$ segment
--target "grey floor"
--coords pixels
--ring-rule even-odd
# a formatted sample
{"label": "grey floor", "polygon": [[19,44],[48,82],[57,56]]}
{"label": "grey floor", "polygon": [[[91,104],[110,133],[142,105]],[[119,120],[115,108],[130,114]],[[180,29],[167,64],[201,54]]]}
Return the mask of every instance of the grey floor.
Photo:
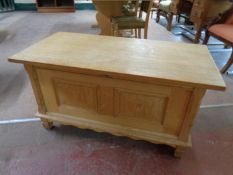
{"label": "grey floor", "polygon": [[[99,34],[99,28],[91,28],[91,25],[96,24],[95,11],[89,10],[91,11],[78,11],[75,13],[67,13],[51,14],[31,12],[0,13],[0,22],[0,98],[0,119],[3,119],[32,117],[36,110],[35,100],[34,100],[29,82],[22,66],[8,62],[7,58],[12,55],[27,47],[45,37],[53,33],[60,31]],[[150,38],[153,39],[178,41],[175,37],[164,29],[163,27],[151,25],[151,31],[154,29],[155,33],[150,32]],[[160,35],[161,29],[166,35]]]}
{"label": "grey floor", "polygon": [[[8,57],[20,51],[43,38],[55,32],[61,31],[86,33],[93,34],[99,34],[99,28],[91,28],[91,25],[96,24],[95,11],[89,10],[91,11],[76,11],[76,13],[67,13],[51,14],[31,12],[25,12],[3,13],[0,14],[0,98],[0,119],[25,118],[32,117],[36,110],[37,110],[34,98],[32,94],[32,90],[25,72],[22,65],[14,64],[7,61]],[[149,39],[166,40],[176,42],[191,42],[182,36],[176,36],[169,32],[162,26],[155,23],[154,19],[151,19],[149,29]],[[205,98],[204,101],[206,104],[227,103],[233,102],[231,93],[214,92],[210,91],[210,98]],[[219,52],[215,53],[212,53],[219,67],[221,67],[229,56],[230,52]],[[227,84],[232,86],[232,82],[229,77],[226,77]],[[232,90],[231,86],[229,86],[228,91]],[[215,98],[218,100],[212,100],[212,102],[208,99],[212,99]],[[213,98],[212,94],[217,94]]]}
{"label": "grey floor", "polygon": [[45,14],[41,14],[34,12],[20,12],[8,13],[0,14],[0,84],[0,119],[21,118],[28,117],[32,117],[36,110],[35,101],[33,97],[31,88],[28,80],[22,65],[13,64],[8,62],[7,58],[12,55],[27,47],[45,37],[55,32],[61,31],[87,33],[98,34],[100,30],[91,28],[91,25],[96,23],[95,20],[95,11],[80,11],[76,13]]}
{"label": "grey floor", "polygon": [[[33,117],[37,109],[36,103],[32,91],[27,75],[22,65],[11,63],[7,61],[8,57],[20,51],[43,38],[55,32],[62,31],[95,34],[99,33],[99,28],[91,28],[91,25],[96,24],[95,11],[90,11],[86,10],[73,13],[46,14],[33,12],[26,12],[0,13],[0,121],[14,119],[25,118],[29,118]],[[72,139],[79,140],[89,140],[91,145],[94,142],[100,142],[104,139],[119,140],[115,143],[121,148],[121,142],[131,143],[135,148],[142,143],[132,141],[119,138],[106,134],[100,134],[87,130],[83,130],[67,126],[61,126],[52,131],[48,131],[41,127],[40,122],[33,122],[29,123],[0,125],[0,175],[11,174],[18,174],[16,173],[11,173],[11,166],[20,170],[21,174],[28,174],[11,162],[16,159],[16,152],[22,150],[26,153],[26,148],[29,150],[34,147],[43,146],[51,143],[56,149],[60,146],[55,144],[66,143]],[[204,108],[200,110],[194,129],[194,134],[198,135],[196,138],[211,132],[220,133],[228,127],[232,132],[233,124],[233,106],[230,107]],[[210,105],[233,104],[233,83],[232,76],[223,75],[225,81],[228,89],[224,92],[208,91],[203,100],[203,106]],[[156,40],[165,40],[175,42],[185,42],[190,43],[190,41],[181,36],[176,36],[169,32],[161,25],[155,23],[153,18],[149,25],[149,39]],[[212,55],[219,69],[225,63],[231,52],[213,52]],[[198,143],[206,143],[204,137],[202,141],[197,139],[193,149],[187,155],[191,155],[195,157],[198,150]],[[223,145],[228,145],[228,149],[233,147],[229,144],[233,144],[227,140],[233,140],[230,134],[227,139],[224,134],[225,141],[220,138],[217,143]],[[190,165],[195,165],[197,170],[199,166],[197,162],[192,162],[193,157],[189,158]],[[212,154],[211,149],[212,142],[208,143],[210,147],[209,157]],[[221,149],[214,148],[217,153],[221,154]],[[221,164],[220,170],[224,171],[224,164]],[[226,149],[225,154],[233,153]],[[42,170],[34,174],[43,174]],[[194,171],[194,174],[199,174],[198,171]],[[200,174],[205,174],[203,169]],[[219,164],[212,164],[217,167]],[[35,159],[30,161],[34,163]],[[95,149],[89,145],[91,149]],[[33,157],[31,153],[27,153]],[[228,170],[226,174],[230,174]]]}

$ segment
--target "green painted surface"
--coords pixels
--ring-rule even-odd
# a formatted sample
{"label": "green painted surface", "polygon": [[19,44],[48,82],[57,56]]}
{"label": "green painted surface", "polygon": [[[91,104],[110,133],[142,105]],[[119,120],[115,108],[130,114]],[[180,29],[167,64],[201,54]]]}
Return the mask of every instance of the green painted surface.
{"label": "green painted surface", "polygon": [[31,10],[35,11],[36,9],[36,4],[34,3],[15,3],[15,10],[29,11],[33,11]]}
{"label": "green painted surface", "polygon": [[95,6],[91,3],[77,3],[79,4],[75,4],[75,8],[79,10],[95,10]]}
{"label": "green painted surface", "polygon": [[[36,4],[34,3],[15,3],[15,10],[24,11],[35,11],[36,9]],[[79,4],[75,4],[75,8],[78,10],[95,10],[95,6],[91,3],[77,3]]]}

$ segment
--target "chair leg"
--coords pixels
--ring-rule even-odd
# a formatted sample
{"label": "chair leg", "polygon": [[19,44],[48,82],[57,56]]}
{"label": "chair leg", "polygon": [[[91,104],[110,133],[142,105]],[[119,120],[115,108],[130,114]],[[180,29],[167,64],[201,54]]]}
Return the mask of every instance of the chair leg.
{"label": "chair leg", "polygon": [[167,30],[170,31],[171,31],[172,27],[173,15],[173,13],[169,13],[167,19],[168,23],[167,26]]}
{"label": "chair leg", "polygon": [[114,23],[112,23],[111,30],[112,28],[111,35],[114,36],[118,36],[118,24]]}
{"label": "chair leg", "polygon": [[138,37],[137,30],[135,27],[135,38],[137,38]]}
{"label": "chair leg", "polygon": [[180,21],[181,15],[178,15],[177,20],[178,23],[180,23]]}
{"label": "chair leg", "polygon": [[231,47],[226,43],[224,43],[224,49],[227,49]]}
{"label": "chair leg", "polygon": [[158,23],[160,20],[160,12],[162,11],[158,9],[157,11],[156,22]]}
{"label": "chair leg", "polygon": [[205,36],[203,43],[205,45],[207,45],[208,41],[209,41],[210,35],[208,31],[206,31]]}
{"label": "chair leg", "polygon": [[141,29],[139,27],[138,32],[138,38],[141,38]]}
{"label": "chair leg", "polygon": [[130,30],[131,35],[133,35],[133,29]]}
{"label": "chair leg", "polygon": [[145,27],[144,30],[144,39],[147,39],[148,31],[148,27]]}
{"label": "chair leg", "polygon": [[115,23],[111,23],[111,36],[114,36]]}
{"label": "chair leg", "polygon": [[198,27],[196,30],[195,38],[194,38],[193,42],[197,44],[200,42],[201,33],[202,31],[202,27]]}
{"label": "chair leg", "polygon": [[[221,69],[221,73],[224,74],[229,68],[233,64],[233,50],[232,50],[232,53],[228,61],[227,61],[227,63],[224,65],[224,67]],[[233,48],[232,48],[233,49]]]}

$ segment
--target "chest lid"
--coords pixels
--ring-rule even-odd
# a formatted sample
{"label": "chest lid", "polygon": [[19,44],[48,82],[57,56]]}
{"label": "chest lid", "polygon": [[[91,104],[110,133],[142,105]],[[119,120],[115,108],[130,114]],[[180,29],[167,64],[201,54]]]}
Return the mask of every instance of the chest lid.
{"label": "chest lid", "polygon": [[89,72],[93,74],[111,76],[116,78],[153,83],[171,83],[180,85],[210,89],[223,90],[225,89],[225,84],[206,46],[194,44],[174,43],[172,42],[125,38],[93,35],[74,33],[59,32],[52,35],[35,44],[21,52],[9,58],[9,61],[26,64],[63,67],[74,70],[79,71]]}

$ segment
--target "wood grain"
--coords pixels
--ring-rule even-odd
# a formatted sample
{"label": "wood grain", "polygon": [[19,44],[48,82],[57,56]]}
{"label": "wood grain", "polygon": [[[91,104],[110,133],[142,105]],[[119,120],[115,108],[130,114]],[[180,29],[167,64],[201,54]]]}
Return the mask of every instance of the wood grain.
{"label": "wood grain", "polygon": [[134,139],[145,140],[155,143],[167,144],[175,148],[175,156],[179,156],[184,152],[185,148],[191,146],[191,139],[190,135],[192,126],[196,117],[202,98],[205,93],[206,89],[225,89],[225,84],[212,59],[206,47],[196,45],[133,39],[120,38],[69,33],[57,33],[50,37],[11,57],[9,60],[13,62],[23,63],[29,75],[37,102],[39,112],[35,115],[41,118],[44,127],[50,129],[54,121],[83,128],[88,128],[100,132],[108,132],[115,135],[127,136]]}
{"label": "wood grain", "polygon": [[225,88],[225,84],[206,46],[200,45],[176,43],[161,41],[142,40],[125,38],[117,38],[113,37],[71,33],[57,33],[34,45],[20,53],[13,56],[8,60],[21,63],[40,64],[53,65],[72,68],[79,70],[88,70],[88,72],[101,73],[105,75],[121,77],[126,79],[143,81],[160,83],[172,82],[176,84],[185,86],[202,87],[211,89],[224,90]]}

